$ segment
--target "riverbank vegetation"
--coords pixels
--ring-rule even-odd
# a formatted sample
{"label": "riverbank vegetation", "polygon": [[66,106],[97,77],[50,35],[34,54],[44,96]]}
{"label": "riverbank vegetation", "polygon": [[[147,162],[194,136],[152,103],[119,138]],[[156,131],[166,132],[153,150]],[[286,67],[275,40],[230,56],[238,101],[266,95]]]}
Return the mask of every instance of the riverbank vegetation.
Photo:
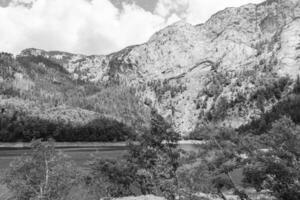
{"label": "riverbank vegetation", "polygon": [[[133,88],[118,85],[92,86],[87,83],[70,79],[68,73],[50,60],[40,57],[32,57],[15,59],[10,55],[0,55],[1,77],[0,94],[10,100],[10,104],[2,103],[0,111],[0,142],[28,142],[39,139],[31,144],[31,152],[13,161],[10,168],[1,175],[1,182],[5,187],[5,198],[11,200],[97,200],[105,198],[146,195],[150,194],[164,197],[169,200],[206,200],[210,198],[229,200],[228,194],[234,195],[239,200],[257,200],[260,193],[268,195],[259,199],[300,200],[300,78],[293,84],[294,88],[268,111],[264,111],[259,118],[236,130],[226,127],[216,126],[212,123],[196,128],[189,138],[204,141],[197,152],[186,152],[178,148],[179,135],[154,110],[150,111],[141,102]],[[104,142],[125,141],[129,143],[129,150],[121,160],[103,159],[96,156],[90,161],[87,169],[80,169],[63,154],[54,149],[52,139],[58,142],[85,142],[100,141]],[[264,90],[259,90],[256,98],[268,99],[275,88],[271,87]],[[64,110],[68,107],[78,107],[79,119],[71,119],[75,117]],[[215,117],[221,116],[226,105],[223,100],[214,114]],[[286,80],[275,85],[281,95],[281,86],[286,87]],[[237,171],[241,172],[240,182],[234,179],[233,175]],[[89,122],[82,124],[73,123],[89,117]],[[40,116],[47,113],[46,119]],[[60,120],[63,115],[67,120]],[[249,189],[256,191],[249,194]],[[6,196],[8,190],[11,197]],[[17,104],[11,104],[15,99]]]}
{"label": "riverbank vegetation", "polygon": [[[179,199],[186,200],[200,200],[214,198],[229,199],[228,194],[234,195],[237,199],[246,200],[263,199],[296,200],[300,199],[300,127],[289,117],[283,117],[273,122],[269,130],[259,135],[249,134],[241,136],[239,132],[229,128],[209,127],[200,133],[202,139],[206,141],[197,152],[186,152],[176,147],[180,136],[153,110],[151,120],[151,129],[136,137],[138,144],[134,144],[129,141],[129,150],[122,160],[104,159],[95,156],[88,168],[83,171],[78,168],[62,154],[55,150],[51,143],[34,142],[30,153],[14,161],[1,179],[2,183],[7,186],[12,195],[12,200],[27,200],[31,199],[44,200],[75,200],[79,199],[94,200],[102,198],[146,195],[151,194],[164,197],[169,200]],[[241,183],[234,180],[233,174],[237,169],[243,174]],[[256,191],[249,194],[249,187]]]}

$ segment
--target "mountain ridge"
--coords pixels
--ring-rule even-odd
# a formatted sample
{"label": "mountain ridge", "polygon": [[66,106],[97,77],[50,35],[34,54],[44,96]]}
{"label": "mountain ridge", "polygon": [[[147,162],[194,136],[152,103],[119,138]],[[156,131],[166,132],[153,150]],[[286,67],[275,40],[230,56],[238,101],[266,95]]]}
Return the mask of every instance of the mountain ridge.
{"label": "mountain ridge", "polygon": [[74,82],[81,81],[97,85],[114,84],[118,87],[130,87],[136,89],[136,93],[141,102],[150,102],[166,120],[170,122],[175,130],[186,136],[197,127],[213,123],[222,126],[229,126],[237,128],[250,122],[269,110],[291,91],[292,83],[300,72],[300,0],[268,0],[260,4],[249,4],[236,8],[227,8],[215,14],[206,22],[200,25],[193,25],[180,21],[157,32],[145,43],[128,47],[108,55],[98,55],[88,56],[55,51],[47,51],[35,49],[25,49],[18,57],[42,56],[60,65],[68,72],[70,77]]}

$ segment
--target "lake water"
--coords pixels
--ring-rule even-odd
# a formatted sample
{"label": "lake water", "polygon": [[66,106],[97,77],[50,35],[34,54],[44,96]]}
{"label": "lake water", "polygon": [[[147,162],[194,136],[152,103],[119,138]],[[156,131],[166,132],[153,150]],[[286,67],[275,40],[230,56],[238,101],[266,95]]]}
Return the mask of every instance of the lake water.
{"label": "lake water", "polygon": [[[99,145],[101,146],[81,147],[71,147],[57,148],[62,151],[69,156],[70,156],[70,159],[74,161],[77,165],[81,166],[85,166],[92,157],[93,154],[97,155],[97,157],[102,158],[112,158],[116,159],[120,158],[126,153],[127,147],[125,146],[120,145],[120,146],[115,145],[111,146],[103,145],[104,146]],[[10,162],[12,161],[16,158],[26,153],[30,149],[16,148],[0,148],[0,170],[8,167]],[[200,144],[180,144],[180,148],[181,148],[187,151],[196,151],[200,148]]]}
{"label": "lake water", "polygon": [[[57,148],[62,151],[70,157],[70,159],[74,161],[78,166],[85,167],[88,163],[93,158],[93,154],[100,158],[112,158],[117,159],[122,157],[126,153],[127,147],[123,145],[117,146],[119,145],[111,145],[113,146],[105,145],[98,145],[100,146],[82,147],[69,147]],[[9,163],[18,157],[24,154],[29,151],[29,149],[11,148],[0,148],[0,171],[1,171],[9,167]],[[201,148],[201,144],[181,144],[178,146],[186,151],[193,151],[197,152]],[[242,174],[242,170],[236,170],[231,173],[233,179],[237,184],[241,184]]]}

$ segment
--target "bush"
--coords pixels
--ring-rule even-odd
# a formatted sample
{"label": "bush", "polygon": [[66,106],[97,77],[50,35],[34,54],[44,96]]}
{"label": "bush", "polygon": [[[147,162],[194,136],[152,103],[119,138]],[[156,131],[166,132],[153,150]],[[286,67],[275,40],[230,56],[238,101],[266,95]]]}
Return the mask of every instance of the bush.
{"label": "bush", "polygon": [[93,189],[95,193],[98,198],[105,197],[122,197],[126,196],[135,195],[132,186],[134,185],[136,170],[136,168],[125,161],[108,160],[96,159],[91,165],[92,172],[91,175],[92,179]]}

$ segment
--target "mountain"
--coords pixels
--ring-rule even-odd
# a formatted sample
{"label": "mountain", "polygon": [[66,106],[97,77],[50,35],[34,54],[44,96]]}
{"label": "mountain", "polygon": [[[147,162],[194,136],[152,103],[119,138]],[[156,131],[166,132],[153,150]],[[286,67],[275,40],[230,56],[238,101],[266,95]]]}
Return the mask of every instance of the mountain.
{"label": "mountain", "polygon": [[[10,79],[14,87],[28,91],[32,84],[37,88],[42,88],[49,95],[64,96],[65,91],[72,91],[77,95],[79,88],[84,92],[89,88],[95,88],[88,95],[84,94],[80,101],[92,101],[98,103],[105,102],[100,109],[90,108],[94,106],[79,106],[79,103],[70,103],[70,98],[59,98],[59,106],[70,106],[66,112],[73,116],[70,109],[80,113],[85,111],[87,122],[103,115],[125,123],[129,120],[128,126],[142,121],[146,123],[149,111],[145,104],[155,107],[158,111],[175,129],[183,135],[187,135],[198,127],[209,124],[213,124],[238,128],[259,118],[263,114],[269,111],[291,93],[297,77],[300,73],[300,0],[268,0],[260,4],[250,4],[235,8],[228,8],[215,14],[206,23],[193,26],[183,21],[175,23],[156,33],[144,44],[129,47],[109,55],[99,55],[87,56],[55,51],[47,51],[35,49],[25,49],[15,60],[24,68],[26,60],[43,59],[45,61],[34,61],[36,69],[32,74],[40,73],[40,67],[49,71],[46,77],[49,81],[43,86],[45,79],[31,78],[28,69],[24,80],[24,72],[13,71]],[[134,98],[129,97],[124,100],[127,104],[123,103],[122,95],[115,95],[116,91],[121,93],[125,88],[134,92]],[[115,108],[103,111],[108,105]],[[63,115],[58,112],[55,116]],[[53,78],[49,79],[49,72]]]}

